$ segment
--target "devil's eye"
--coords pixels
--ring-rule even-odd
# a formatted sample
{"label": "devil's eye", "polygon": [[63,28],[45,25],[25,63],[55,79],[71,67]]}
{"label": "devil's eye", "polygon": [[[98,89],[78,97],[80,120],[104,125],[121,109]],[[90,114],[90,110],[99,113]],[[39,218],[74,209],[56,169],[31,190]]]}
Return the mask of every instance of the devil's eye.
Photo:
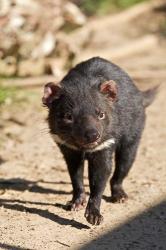
{"label": "devil's eye", "polygon": [[63,118],[65,118],[63,119],[69,122],[72,122],[73,118],[72,114],[68,112],[66,113],[65,113]]}
{"label": "devil's eye", "polygon": [[100,120],[104,119],[105,117],[105,113],[103,112],[99,112],[98,117]]}

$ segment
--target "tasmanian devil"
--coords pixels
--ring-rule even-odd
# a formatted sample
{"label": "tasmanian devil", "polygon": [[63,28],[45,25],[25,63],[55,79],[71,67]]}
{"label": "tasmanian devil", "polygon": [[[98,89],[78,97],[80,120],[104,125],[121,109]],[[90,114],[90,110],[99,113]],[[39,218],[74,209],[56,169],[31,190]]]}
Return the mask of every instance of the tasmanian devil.
{"label": "tasmanian devil", "polygon": [[156,88],[141,92],[133,83],[130,77],[118,66],[102,58],[94,57],[75,66],[62,80],[59,84],[50,83],[46,84],[44,90],[43,103],[49,108],[48,121],[51,135],[59,147],[67,164],[73,188],[73,196],[71,206],[71,210],[77,210],[84,206],[86,202],[85,192],[83,185],[83,178],[84,160],[88,160],[88,165],[90,194],[85,213],[85,217],[89,223],[97,225],[102,222],[103,217],[100,213],[100,207],[102,195],[111,172],[113,154],[115,151],[115,170],[110,182],[112,195],[110,199],[114,202],[123,202],[127,197],[122,185],[124,179],[127,175],[134,161],[145,122],[145,109],[154,99],[156,92]]}

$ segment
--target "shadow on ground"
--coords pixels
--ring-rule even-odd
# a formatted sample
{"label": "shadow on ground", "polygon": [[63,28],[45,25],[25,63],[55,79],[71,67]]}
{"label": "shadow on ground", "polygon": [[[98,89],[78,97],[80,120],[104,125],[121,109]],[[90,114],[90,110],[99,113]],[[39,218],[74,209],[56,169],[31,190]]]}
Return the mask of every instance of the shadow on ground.
{"label": "shadow on ground", "polygon": [[[44,218],[52,221],[61,225],[69,225],[72,227],[79,229],[89,229],[90,227],[86,225],[76,221],[72,219],[71,220],[60,216],[51,212],[47,209],[36,208],[34,207],[29,207],[18,203],[23,203],[25,202],[18,200],[0,199],[0,207],[2,207],[6,209],[13,210],[21,212],[26,212],[31,214],[35,214],[40,216]],[[27,203],[33,204],[32,203],[34,202],[30,202],[26,201],[25,203]],[[40,205],[43,203],[40,203],[39,204],[36,202],[34,203]],[[46,205],[45,204],[45,203],[42,204]]]}
{"label": "shadow on ground", "polygon": [[151,208],[141,214],[137,216],[111,231],[92,241],[86,245],[80,248],[80,250],[112,250],[165,250],[166,248],[166,201],[162,201],[162,202]]}
{"label": "shadow on ground", "polygon": [[57,190],[49,188],[46,188],[39,185],[40,183],[45,184],[58,184],[66,185],[71,183],[67,182],[51,182],[39,180],[40,181],[32,181],[24,179],[18,178],[14,178],[10,179],[0,179],[0,189],[3,190],[10,190],[23,191],[27,190],[30,192],[40,193],[44,193],[64,195],[70,194],[72,193],[71,191]]}
{"label": "shadow on ground", "polygon": [[0,243],[0,249],[13,250],[33,250],[29,248],[24,248],[17,246],[7,244],[3,243]]}
{"label": "shadow on ground", "polygon": [[0,155],[0,165],[4,163],[5,161]]}
{"label": "shadow on ground", "polygon": [[[34,207],[29,207],[29,205],[38,205],[43,207],[44,206],[52,206],[60,208],[66,210],[68,210],[68,205],[61,204],[57,203],[51,203],[45,202],[31,201],[16,199],[0,199],[0,207],[2,207],[6,209],[29,213],[38,215],[46,219],[48,219],[52,221],[61,225],[69,225],[72,227],[79,229],[89,229],[89,226],[86,225],[78,222],[77,221],[64,218],[51,212],[47,209],[43,209]],[[40,183],[49,184],[62,184],[62,185],[66,184],[67,185],[71,183],[65,182],[53,182],[38,180],[40,181],[32,181],[18,178],[14,178],[12,179],[0,179],[0,189],[3,190],[13,190],[22,191],[20,192],[27,190],[30,192],[41,193],[45,193],[45,194],[49,193],[62,195],[60,194],[71,194],[71,192],[64,191],[47,188],[40,186]],[[0,244],[0,248],[2,247]]]}

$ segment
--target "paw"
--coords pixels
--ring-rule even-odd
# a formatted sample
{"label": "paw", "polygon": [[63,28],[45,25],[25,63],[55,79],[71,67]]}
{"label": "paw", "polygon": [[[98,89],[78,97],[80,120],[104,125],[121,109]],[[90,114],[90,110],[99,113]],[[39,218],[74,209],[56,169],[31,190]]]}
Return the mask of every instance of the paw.
{"label": "paw", "polygon": [[116,203],[124,203],[128,198],[127,194],[122,190],[120,190],[118,191],[112,195],[111,200],[111,202]]}
{"label": "paw", "polygon": [[73,199],[68,205],[68,210],[73,211],[78,211],[85,208],[86,202],[86,198],[85,194],[81,194],[78,198],[74,199],[73,197]]}
{"label": "paw", "polygon": [[93,208],[94,209],[87,208],[85,213],[85,217],[90,224],[95,225],[100,225],[103,221],[103,217],[97,209]]}

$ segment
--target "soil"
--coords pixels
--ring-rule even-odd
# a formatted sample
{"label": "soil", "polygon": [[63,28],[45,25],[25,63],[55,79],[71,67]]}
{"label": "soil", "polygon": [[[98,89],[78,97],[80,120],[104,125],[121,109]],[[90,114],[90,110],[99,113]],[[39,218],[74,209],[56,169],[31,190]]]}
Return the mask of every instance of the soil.
{"label": "soil", "polygon": [[[135,163],[124,183],[125,189],[129,196],[128,201],[122,204],[114,204],[110,202],[110,189],[107,185],[102,202],[101,211],[104,217],[104,223],[99,226],[90,226],[84,217],[84,210],[76,212],[66,211],[66,204],[71,198],[72,189],[68,173],[62,156],[50,137],[46,121],[47,110],[41,106],[42,87],[33,91],[34,95],[25,102],[6,106],[2,109],[0,125],[2,139],[0,145],[0,249],[22,250],[27,249],[39,250],[72,249],[102,249],[122,250],[126,249],[139,250],[166,249],[166,190],[165,186],[166,178],[166,149],[165,145],[166,137],[166,85],[158,76],[158,70],[165,68],[166,62],[164,55],[166,51],[164,46],[159,45],[156,51],[136,55],[131,58],[124,59],[118,64],[129,72],[135,69],[141,74],[141,70],[156,70],[156,78],[136,82],[139,88],[145,89],[162,82],[159,93],[154,102],[147,110],[147,121]],[[84,179],[87,195],[89,191],[86,166]],[[26,89],[24,94],[28,96],[30,92]]]}

